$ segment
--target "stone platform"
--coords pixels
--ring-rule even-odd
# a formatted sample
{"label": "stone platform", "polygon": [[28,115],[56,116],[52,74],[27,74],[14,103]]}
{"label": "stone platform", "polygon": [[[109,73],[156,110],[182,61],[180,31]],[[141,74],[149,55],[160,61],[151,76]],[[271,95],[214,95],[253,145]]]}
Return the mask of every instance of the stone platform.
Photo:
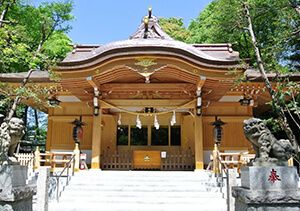
{"label": "stone platform", "polygon": [[271,211],[275,210],[286,211],[300,211],[300,189],[298,188],[298,184],[299,178],[295,167],[280,166],[266,167],[252,166],[250,167],[246,167],[241,169],[241,187],[233,187],[233,196],[236,198],[235,203],[235,210],[242,211]]}
{"label": "stone platform", "polygon": [[18,165],[4,165],[0,167],[0,210],[4,210],[11,211],[11,210],[18,211],[20,210],[25,211],[32,211],[32,197],[34,194],[34,187],[29,187],[31,186],[26,185],[27,171],[27,167]]}

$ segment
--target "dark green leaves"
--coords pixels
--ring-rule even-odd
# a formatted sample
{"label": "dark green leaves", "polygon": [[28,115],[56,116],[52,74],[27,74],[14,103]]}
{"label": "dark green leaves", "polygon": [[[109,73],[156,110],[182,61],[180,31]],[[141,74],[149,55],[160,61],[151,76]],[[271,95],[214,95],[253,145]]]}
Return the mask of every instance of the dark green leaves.
{"label": "dark green leaves", "polygon": [[[5,20],[10,23],[3,24],[0,30],[0,72],[24,72],[33,68],[45,70],[59,61],[65,56],[67,52],[71,50],[70,41],[66,34],[70,29],[69,21],[73,19],[73,17],[70,13],[72,9],[72,3],[69,1],[62,3],[44,3],[37,7],[31,5],[23,4],[18,1],[15,3],[10,5],[5,17]],[[4,6],[0,7],[0,13],[4,8]]]}

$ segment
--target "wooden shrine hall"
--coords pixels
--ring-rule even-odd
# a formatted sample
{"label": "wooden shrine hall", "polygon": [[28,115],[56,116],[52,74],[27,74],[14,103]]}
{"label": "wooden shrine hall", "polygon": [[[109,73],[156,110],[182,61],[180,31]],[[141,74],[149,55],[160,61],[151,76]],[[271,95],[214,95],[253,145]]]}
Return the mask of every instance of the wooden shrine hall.
{"label": "wooden shrine hall", "polygon": [[[270,100],[260,79],[260,74],[241,65],[238,52],[233,51],[230,44],[187,44],[173,39],[165,33],[159,25],[159,21],[150,11],[138,28],[127,40],[119,41],[101,45],[75,45],[73,50],[53,71],[59,77],[59,81],[50,79],[48,72],[34,71],[29,81],[33,84],[57,85],[56,91],[51,93],[53,99],[57,99],[61,103],[56,107],[48,107],[44,109],[48,114],[48,131],[46,145],[47,151],[70,151],[74,149],[73,130],[73,120],[81,118],[83,124],[83,135],[80,141],[80,150],[88,155],[87,163],[94,169],[143,169],[186,170],[203,169],[209,162],[209,156],[214,146],[213,124],[216,116],[225,123],[219,150],[226,152],[243,152],[252,150],[243,133],[243,120],[253,117],[253,108],[263,106]],[[25,74],[1,74],[0,78],[1,82],[19,83]],[[251,82],[236,83],[237,77],[246,76]]]}

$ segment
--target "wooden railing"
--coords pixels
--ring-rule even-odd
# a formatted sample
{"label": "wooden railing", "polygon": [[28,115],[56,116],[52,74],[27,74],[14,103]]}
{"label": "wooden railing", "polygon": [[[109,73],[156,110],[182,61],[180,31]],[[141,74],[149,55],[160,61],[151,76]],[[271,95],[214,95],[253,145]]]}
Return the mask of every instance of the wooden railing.
{"label": "wooden railing", "polygon": [[[237,171],[240,172],[240,168],[243,166],[246,166],[251,160],[255,158],[255,154],[250,154],[247,152],[233,152],[227,153],[221,152],[217,152],[217,163],[219,163],[219,165],[218,169],[225,171],[229,168],[237,168]],[[213,160],[213,155],[211,155],[211,161],[208,166],[207,169],[212,169],[214,161]]]}
{"label": "wooden railing", "polygon": [[15,157],[16,155],[18,162],[21,164],[19,165],[31,167],[33,168],[34,166],[34,154],[32,153],[15,153]]}
{"label": "wooden railing", "polygon": [[22,166],[26,166],[28,167],[27,170],[27,178],[31,177],[32,174],[33,176],[34,171],[35,161],[35,157],[33,153],[15,153],[15,157],[16,156],[18,161]]}
{"label": "wooden railing", "polygon": [[102,156],[102,169],[110,169],[123,170],[127,170],[132,169],[132,151],[130,150],[115,151],[107,150],[108,151],[103,151]]}
{"label": "wooden railing", "polygon": [[[133,150],[124,150],[116,151],[108,150],[102,152],[101,161],[102,164],[101,168],[105,170],[105,169],[128,170],[133,169]],[[194,170],[194,156],[190,150],[185,150],[187,151],[166,151],[166,158],[161,158],[161,165],[160,169],[163,170]]]}
{"label": "wooden railing", "polygon": [[243,166],[246,166],[251,160],[255,158],[255,154],[248,154],[248,152],[244,152],[228,153],[221,153],[221,152],[219,153],[220,161],[221,163],[225,165],[226,165],[227,168],[237,168],[238,172],[240,172],[240,168]]}
{"label": "wooden railing", "polygon": [[167,152],[166,158],[162,158],[161,169],[164,170],[194,170],[194,162],[195,160],[194,156],[190,150],[185,150],[187,151],[179,151],[171,152]]}
{"label": "wooden railing", "polygon": [[[45,166],[50,166],[51,168],[51,170],[50,171],[54,173],[63,170],[74,154],[71,152],[47,152],[43,153],[35,153],[35,158],[36,156],[35,163],[36,163],[35,168],[37,168],[42,165]],[[73,168],[75,167],[71,166],[72,169],[75,169]]]}

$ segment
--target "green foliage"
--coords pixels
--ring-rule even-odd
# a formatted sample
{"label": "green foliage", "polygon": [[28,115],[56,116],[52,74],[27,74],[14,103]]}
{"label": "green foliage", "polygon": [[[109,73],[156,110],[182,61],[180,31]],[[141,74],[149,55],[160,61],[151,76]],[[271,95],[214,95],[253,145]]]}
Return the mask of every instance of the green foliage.
{"label": "green foliage", "polygon": [[[264,121],[267,126],[271,131],[271,132],[276,134],[277,133],[281,133],[283,132],[279,123],[277,119],[271,116],[270,116],[268,117],[267,117]],[[272,114],[273,116],[275,115],[273,114]]]}
{"label": "green foliage", "polygon": [[[215,0],[208,5],[199,15],[198,17],[191,22],[188,28],[183,27],[182,19],[174,18],[160,19],[160,23],[162,27],[169,35],[175,39],[189,43],[232,43],[234,49],[240,53],[240,57],[255,67],[257,65],[255,56],[250,37],[246,28],[248,25],[243,8],[243,3],[248,2],[256,36],[257,38],[258,46],[261,50],[261,54],[267,71],[285,72],[292,71],[296,71],[300,69],[300,38],[299,33],[295,34],[300,28],[300,16],[291,5],[292,0],[251,0],[246,1],[242,0]],[[295,4],[299,5],[299,0],[293,0]]]}
{"label": "green foliage", "polygon": [[[0,72],[24,72],[34,68],[46,70],[60,60],[65,57],[66,53],[71,50],[70,41],[66,34],[70,29],[69,21],[73,19],[73,17],[70,13],[72,9],[72,4],[69,0],[63,3],[60,2],[44,3],[37,7],[30,5],[24,4],[20,1],[16,1],[15,3],[9,4],[9,8],[5,18],[8,23],[3,24],[0,30]],[[0,7],[0,13],[4,8],[4,6]]]}
{"label": "green foliage", "polygon": [[186,42],[190,39],[191,34],[190,33],[184,26],[183,19],[181,18],[176,18],[172,17],[170,18],[160,18],[159,21],[160,25],[166,33],[174,39],[181,41]]}
{"label": "green foliage", "polygon": [[[70,29],[69,23],[73,18],[71,11],[73,6],[71,1],[44,3],[36,7],[29,4],[25,1],[17,0],[2,0],[0,3],[0,13],[5,12],[4,23],[0,27],[0,73],[17,72],[26,72],[32,69],[48,70],[52,66],[64,58],[67,52],[71,51],[71,42],[66,34]],[[0,84],[1,91],[0,104],[0,113],[6,115],[12,104],[11,100],[17,96],[21,97],[21,100],[33,103],[40,109],[44,107],[52,87],[44,87],[37,85],[21,87],[17,88],[6,84]],[[18,106],[15,115],[21,116],[24,109],[22,106]]]}

